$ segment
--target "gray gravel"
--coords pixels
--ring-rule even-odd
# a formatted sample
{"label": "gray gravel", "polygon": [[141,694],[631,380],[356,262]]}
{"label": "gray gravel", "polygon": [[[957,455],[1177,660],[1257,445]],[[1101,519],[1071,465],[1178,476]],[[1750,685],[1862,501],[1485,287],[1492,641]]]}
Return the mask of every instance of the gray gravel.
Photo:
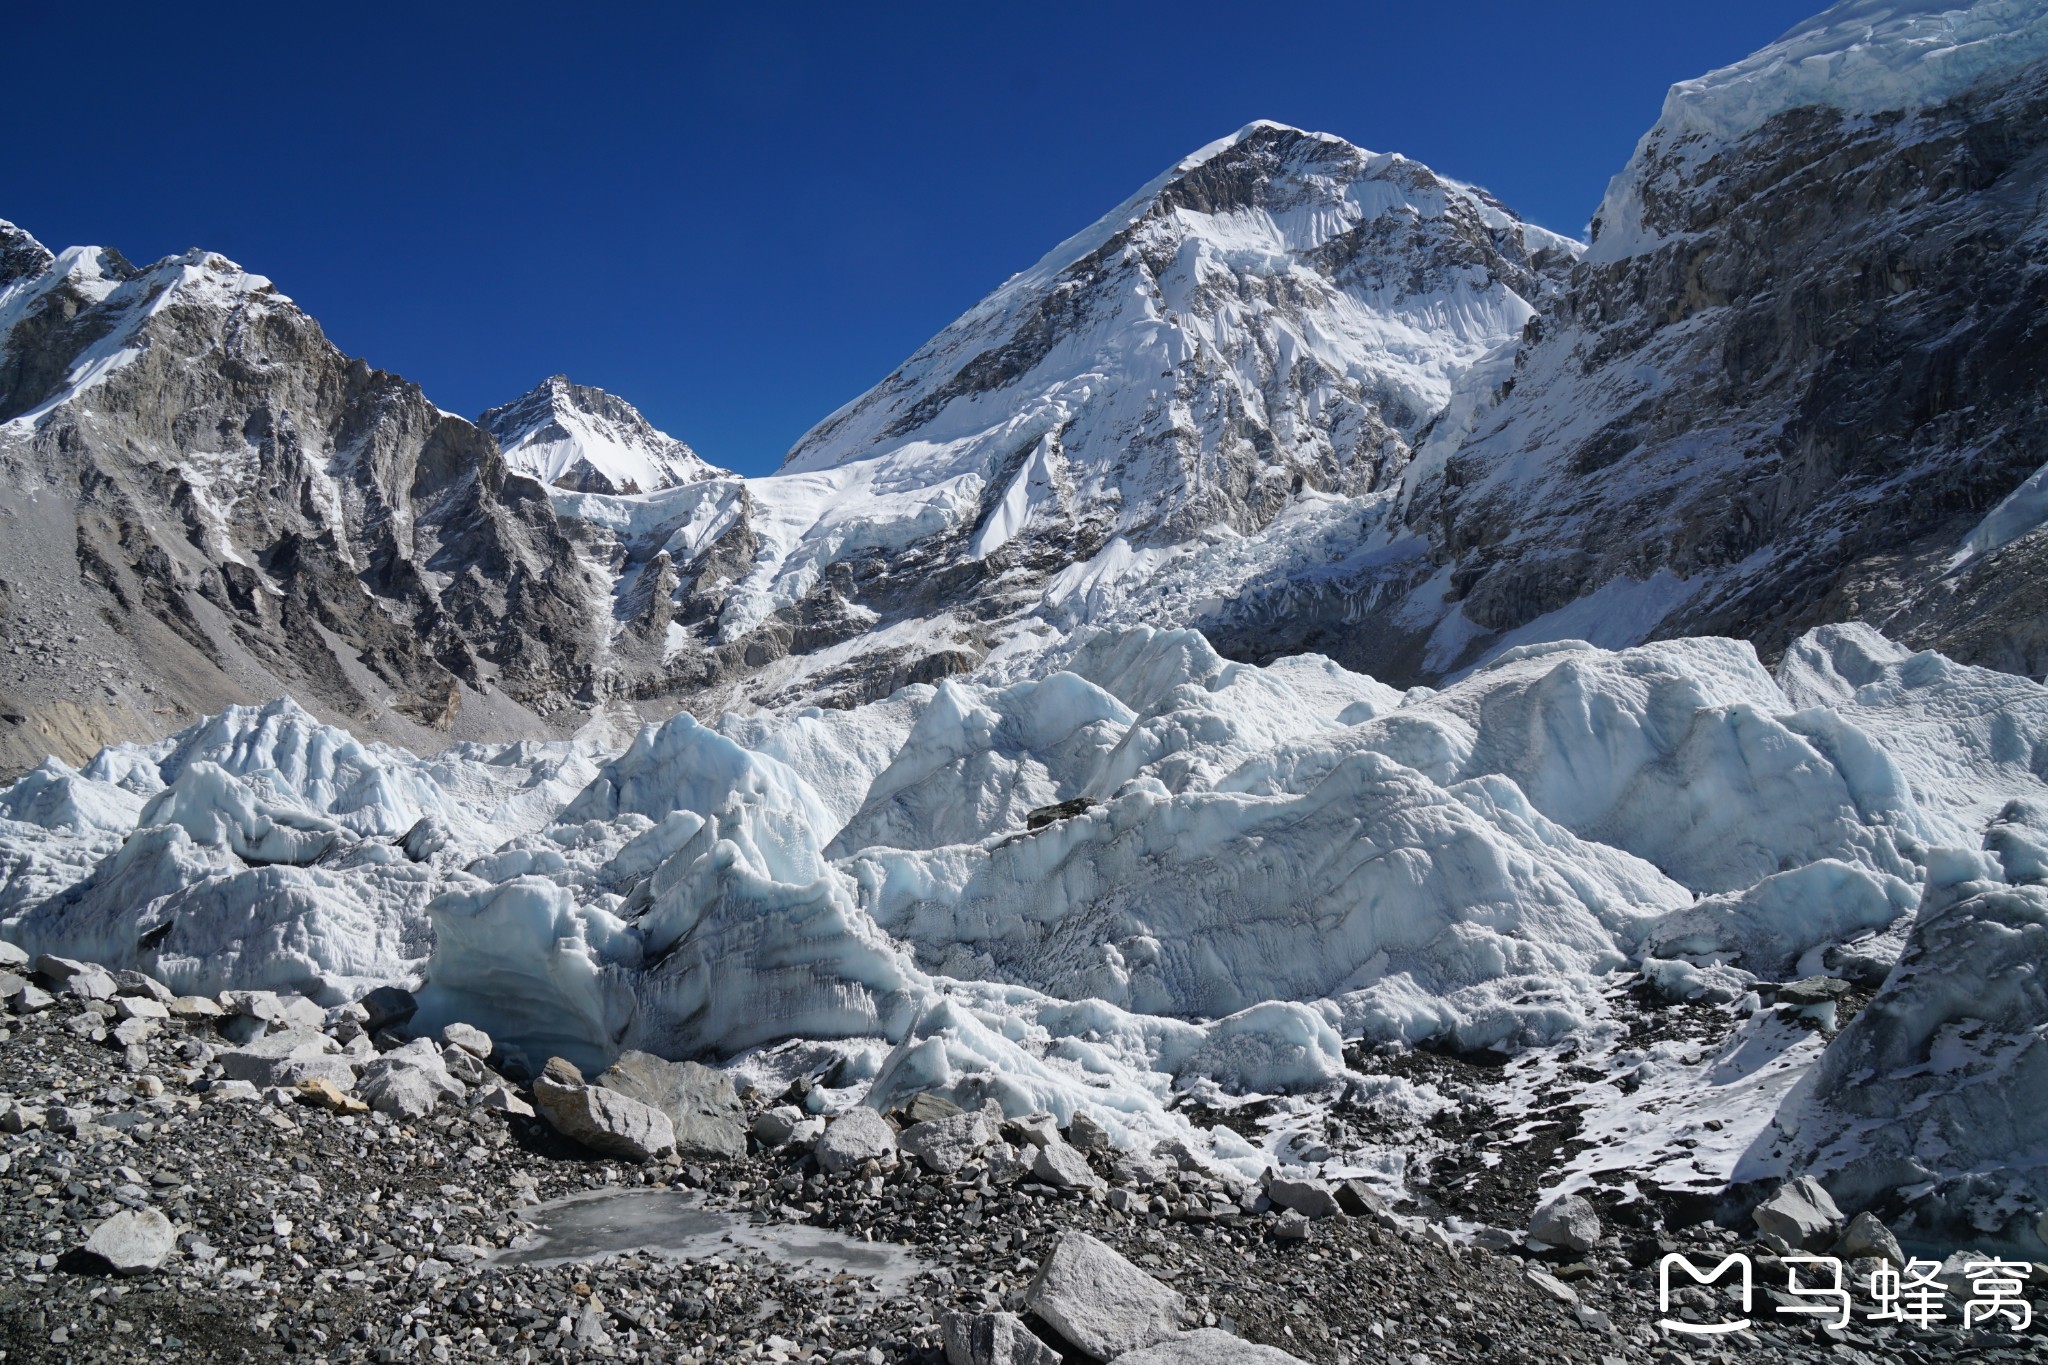
{"label": "gray gravel", "polygon": [[[1213,1327],[1309,1361],[1710,1361],[1718,1351],[1739,1359],[1829,1361],[2039,1360],[2040,1341],[1977,1332],[1817,1331],[1800,1322],[1677,1353],[1655,1336],[1654,1258],[1662,1237],[1608,1233],[1593,1251],[1531,1257],[1453,1245],[1438,1227],[1340,1190],[1339,1212],[1311,1219],[1251,1188],[1115,1153],[1081,1132],[1015,1119],[949,1173],[886,1151],[828,1175],[800,1141],[723,1162],[603,1160],[503,1102],[528,1093],[495,1072],[415,1121],[321,1104],[216,1078],[227,1043],[212,1017],[174,1014],[131,1049],[112,1039],[110,1003],[61,994],[50,1006],[0,1022],[0,1345],[5,1361],[194,1360],[710,1360],[939,1361],[947,1313],[1018,1312],[1034,1334],[1058,1346],[1058,1332],[1029,1311],[1026,1293],[1062,1233],[1086,1232],[1182,1297],[1182,1329]],[[635,1252],[546,1267],[492,1259],[530,1234],[519,1214],[539,1202],[610,1188],[696,1190],[705,1205],[765,1224],[804,1225],[910,1248],[924,1264],[907,1292],[735,1244],[721,1255],[681,1259]],[[175,1229],[175,1245],[157,1269],[117,1276],[85,1244],[111,1217],[151,1209]],[[1038,1179],[1032,1159],[1044,1148],[1085,1164],[1098,1183],[1057,1186]],[[1705,1225],[1677,1232],[1687,1250],[1765,1248]],[[745,1095],[748,1120],[801,1096]],[[1290,1203],[1322,1207],[1311,1193],[1288,1189]]]}

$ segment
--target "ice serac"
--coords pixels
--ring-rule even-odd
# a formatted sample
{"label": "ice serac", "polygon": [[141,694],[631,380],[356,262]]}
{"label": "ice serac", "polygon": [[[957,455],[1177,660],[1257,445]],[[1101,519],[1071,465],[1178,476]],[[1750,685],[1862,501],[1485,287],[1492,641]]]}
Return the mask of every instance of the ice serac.
{"label": "ice serac", "polygon": [[[1346,1078],[1346,1043],[1538,1049],[1611,1031],[1615,974],[1634,971],[1674,994],[1705,980],[1733,1001],[1759,983],[1820,971],[1837,948],[1888,966],[1926,889],[1995,816],[2005,876],[2028,878],[2018,812],[2047,799],[2033,756],[2048,750],[2048,688],[1907,651],[1862,626],[1815,631],[1797,641],[1774,676],[1742,641],[1683,639],[1609,652],[1578,641],[1514,649],[1445,690],[1399,692],[1311,655],[1258,666],[1225,660],[1195,631],[1091,631],[1044,653],[853,709],[663,722],[607,756],[585,741],[453,749],[425,760],[353,738],[287,703],[229,711],[155,745],[111,747],[80,771],[46,765],[0,794],[1,932],[31,949],[146,969],[181,991],[284,987],[331,1003],[388,982],[418,988],[415,1035],[475,1024],[512,1065],[563,1057],[595,1073],[629,1051],[763,1067],[798,1047],[830,1113],[858,1101],[885,1113],[919,1095],[1097,1124],[1112,1143],[1143,1148],[1163,1139],[1250,1176],[1270,1155],[1226,1129],[1196,1130],[1174,1099],[1322,1089]],[[434,847],[414,849],[420,821],[437,821]]]}
{"label": "ice serac", "polygon": [[1589,253],[1502,373],[1472,372],[1472,390],[1452,402],[1466,431],[1412,466],[1405,523],[1432,552],[1351,580],[1384,603],[1367,633],[1385,658],[1406,649],[1416,677],[1434,677],[1513,644],[1576,636],[1614,647],[1656,637],[1712,633],[1748,638],[1771,657],[1814,624],[1864,619],[1908,645],[2034,677],[2048,671],[2048,541],[2038,473],[2048,441],[2048,340],[2037,323],[2048,292],[2048,245],[2037,211],[2048,167],[2048,7],[2036,0],[1943,4],[1861,0],[1835,6],[1742,62],[1677,85],[1598,209]]}
{"label": "ice serac", "polygon": [[496,438],[508,467],[555,487],[606,494],[648,493],[725,473],[701,459],[688,445],[653,427],[631,403],[596,388],[574,383],[556,374],[512,402],[480,414],[476,424]]}
{"label": "ice serac", "polygon": [[1752,1161],[1814,1172],[1846,1208],[1859,1209],[1896,1191],[1912,1195],[1912,1207],[1893,1226],[1909,1247],[1983,1242],[2038,1258],[2048,1248],[2033,1210],[2048,1206],[2048,954],[2048,803],[2038,797],[2010,803],[1989,826],[1980,853],[1949,849],[1936,859],[1899,963],[1870,1005],[1830,1044],[1818,1067],[1787,1101]]}

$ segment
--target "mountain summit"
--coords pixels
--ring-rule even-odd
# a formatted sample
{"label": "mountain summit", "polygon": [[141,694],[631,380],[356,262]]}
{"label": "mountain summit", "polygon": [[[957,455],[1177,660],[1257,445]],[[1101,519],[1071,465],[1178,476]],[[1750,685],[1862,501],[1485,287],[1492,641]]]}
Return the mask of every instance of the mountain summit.
{"label": "mountain summit", "polygon": [[551,485],[580,491],[619,494],[650,492],[724,473],[700,458],[688,445],[653,427],[633,405],[600,389],[572,383],[563,375],[554,375],[514,401],[482,413],[476,423],[495,437],[509,467]]}
{"label": "mountain summit", "polygon": [[784,472],[815,472],[877,457],[911,461],[935,479],[973,473],[990,486],[975,552],[986,555],[1026,518],[1059,502],[1073,520],[1097,525],[1080,539],[1100,543],[1107,531],[1176,538],[1217,523],[1247,532],[1265,524],[1302,488],[1356,494],[1379,486],[1402,465],[1416,432],[1446,403],[1454,376],[1523,327],[1567,275],[1580,244],[1520,221],[1491,197],[1400,156],[1364,151],[1338,138],[1260,121],[1189,156],[997,290],[922,347],[876,387],[808,432],[786,457]]}

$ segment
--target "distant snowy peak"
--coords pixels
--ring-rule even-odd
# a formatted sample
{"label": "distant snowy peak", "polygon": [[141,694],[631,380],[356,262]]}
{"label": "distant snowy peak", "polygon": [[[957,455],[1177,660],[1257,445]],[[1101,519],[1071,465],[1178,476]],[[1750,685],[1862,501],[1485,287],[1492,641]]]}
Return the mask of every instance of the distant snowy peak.
{"label": "distant snowy peak", "polygon": [[783,470],[803,474],[886,456],[927,481],[959,476],[1009,484],[1033,459],[1048,466],[1076,515],[1109,517],[1120,530],[1184,533],[1221,522],[1245,531],[1265,524],[1301,489],[1353,493],[1380,486],[1406,457],[1408,440],[1447,402],[1454,379],[1491,348],[1520,334],[1540,298],[1562,284],[1580,244],[1520,221],[1489,196],[1400,156],[1364,151],[1338,138],[1260,122],[1193,154],[1005,284],[925,345],[878,386],[813,429],[791,450]]}
{"label": "distant snowy peak", "polygon": [[571,383],[565,376],[554,375],[511,403],[483,412],[477,423],[497,438],[509,467],[551,485],[576,491],[615,494],[648,493],[725,473],[700,458],[689,446],[652,426],[633,405],[598,388]]}
{"label": "distant snowy peak", "polygon": [[1721,149],[1744,139],[1781,115],[1800,108],[1823,108],[1858,116],[1933,108],[1983,86],[1999,83],[2048,58],[2048,0],[1980,0],[1963,4],[1907,0],[1844,0],[1738,62],[1670,87],[1658,122],[1642,137],[1629,164],[1611,183],[1596,219],[1592,261],[1611,260],[1656,243],[1659,233],[1645,221],[1645,201],[1669,196],[1668,180],[1689,179]]}

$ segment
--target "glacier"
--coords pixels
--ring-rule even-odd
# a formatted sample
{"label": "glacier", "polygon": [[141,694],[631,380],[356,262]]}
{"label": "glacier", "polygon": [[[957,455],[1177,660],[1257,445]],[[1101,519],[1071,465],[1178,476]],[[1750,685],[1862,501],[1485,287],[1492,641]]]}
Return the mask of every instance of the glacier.
{"label": "glacier", "polygon": [[[1358,1087],[1346,1044],[1551,1055],[1620,1046],[1619,986],[1736,1003],[1844,948],[1906,963],[1888,993],[1928,978],[1933,926],[1972,895],[2035,924],[2048,765],[2048,687],[1898,647],[1868,626],[1810,631],[1773,671],[1743,642],[1699,637],[1610,651],[1576,640],[1511,649],[1447,688],[1399,691],[1313,655],[1233,663],[1194,630],[1102,629],[855,708],[672,717],[613,749],[599,736],[411,754],[317,722],[289,700],[229,709],[155,745],[114,745],[77,770],[52,759],[0,793],[0,933],[28,948],[147,968],[182,992],[276,986],[335,1004],[386,982],[419,990],[422,1027],[474,1022],[531,1069],[555,1053],[592,1067],[631,1047],[770,1073],[800,1053],[820,1109],[934,1089],[965,1103],[1094,1115],[1131,1147],[1167,1140],[1248,1173],[1282,1158],[1284,1131],[1259,1142],[1191,1120],[1184,1104]],[[1819,1105],[1847,1063],[1793,1029],[1761,1043],[1771,1078],[1730,1111],[1715,1178],[1730,1179],[1779,1123],[1778,1102]],[[1858,1020],[1840,1046],[1915,1056],[1925,1038],[1865,1042],[1881,1025]],[[1859,1170],[1872,1143],[1839,1118],[1834,1160]],[[1624,1146],[1634,1131],[1618,1100],[1609,1125]]]}

